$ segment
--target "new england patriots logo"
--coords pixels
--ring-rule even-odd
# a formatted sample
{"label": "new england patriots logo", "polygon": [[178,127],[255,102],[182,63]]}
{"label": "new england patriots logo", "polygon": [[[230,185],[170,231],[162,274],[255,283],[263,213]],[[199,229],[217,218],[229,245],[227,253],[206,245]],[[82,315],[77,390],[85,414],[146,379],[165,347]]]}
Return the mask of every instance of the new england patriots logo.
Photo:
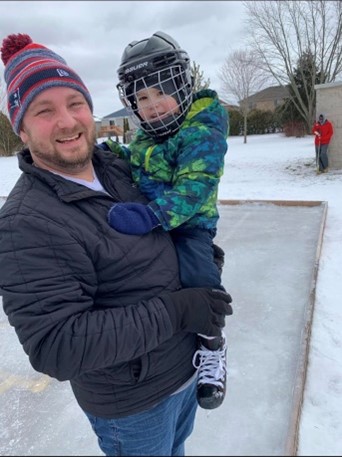
{"label": "new england patriots logo", "polygon": [[18,87],[14,93],[10,94],[8,103],[9,105],[9,110],[13,110],[21,106],[20,93],[20,88]]}
{"label": "new england patriots logo", "polygon": [[65,70],[63,69],[56,69],[57,72],[60,77],[67,77],[71,75]]}

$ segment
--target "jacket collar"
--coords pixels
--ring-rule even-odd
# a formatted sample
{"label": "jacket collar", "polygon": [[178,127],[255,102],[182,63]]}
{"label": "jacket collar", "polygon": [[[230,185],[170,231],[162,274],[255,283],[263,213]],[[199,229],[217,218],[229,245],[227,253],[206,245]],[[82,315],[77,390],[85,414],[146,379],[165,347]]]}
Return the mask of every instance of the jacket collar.
{"label": "jacket collar", "polygon": [[[68,180],[57,174],[53,173],[48,170],[34,166],[33,160],[29,149],[23,149],[18,155],[19,168],[27,175],[31,175],[38,179],[54,190],[60,199],[67,202],[87,198],[94,195],[99,195],[94,191],[84,186],[82,186],[72,181]],[[99,177],[103,174],[103,171],[107,164],[112,163],[115,156],[111,153],[106,153],[104,150],[102,155],[97,148],[94,149],[93,162],[95,170]]]}

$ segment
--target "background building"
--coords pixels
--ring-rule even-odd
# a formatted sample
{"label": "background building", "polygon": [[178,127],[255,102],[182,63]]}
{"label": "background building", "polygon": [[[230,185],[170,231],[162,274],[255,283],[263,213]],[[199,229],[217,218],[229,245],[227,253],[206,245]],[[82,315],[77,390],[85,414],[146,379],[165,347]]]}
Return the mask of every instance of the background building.
{"label": "background building", "polygon": [[317,116],[321,113],[325,114],[327,118],[332,124],[334,129],[334,133],[328,150],[329,162],[329,168],[334,169],[342,169],[342,81],[337,82],[314,85],[316,92],[316,112]]}
{"label": "background building", "polygon": [[[275,111],[277,107],[284,103],[284,99],[289,98],[289,91],[287,87],[282,86],[277,86],[269,87],[258,92],[252,95],[247,98],[248,104],[248,109],[252,110],[256,109],[262,111]],[[239,102],[240,106],[246,100],[244,99]]]}

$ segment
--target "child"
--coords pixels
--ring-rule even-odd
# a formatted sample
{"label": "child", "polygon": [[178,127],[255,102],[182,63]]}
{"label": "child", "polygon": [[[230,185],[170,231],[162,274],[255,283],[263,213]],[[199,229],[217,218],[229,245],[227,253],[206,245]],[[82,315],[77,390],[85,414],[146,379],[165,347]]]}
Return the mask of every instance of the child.
{"label": "child", "polygon": [[[111,208],[108,216],[109,224],[119,232],[141,236],[159,226],[170,232],[177,250],[180,267],[180,277],[183,287],[210,287],[225,290],[221,284],[219,268],[214,261],[214,249],[221,249],[213,244],[219,214],[216,206],[219,180],[223,172],[225,154],[227,150],[228,116],[214,91],[206,89],[193,95],[193,83],[191,75],[189,56],[172,37],[162,32],[157,32],[150,38],[130,43],[125,49],[118,72],[119,80],[118,88],[122,102],[129,110],[140,128],[128,148],[110,140],[100,146],[118,153],[130,161],[134,180],[150,201],[146,206],[139,203],[118,203]],[[223,332],[220,338],[200,336],[200,348],[194,356],[194,365],[199,371],[197,395],[199,405],[206,409],[212,409],[222,405],[226,388],[226,342]]]}

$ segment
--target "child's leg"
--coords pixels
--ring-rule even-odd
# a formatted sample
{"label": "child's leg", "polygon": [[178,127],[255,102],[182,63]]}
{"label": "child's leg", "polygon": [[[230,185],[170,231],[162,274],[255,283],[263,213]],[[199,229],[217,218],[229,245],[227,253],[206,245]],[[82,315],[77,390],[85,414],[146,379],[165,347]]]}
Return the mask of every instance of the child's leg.
{"label": "child's leg", "polygon": [[[180,277],[183,287],[210,287],[225,290],[221,283],[219,266],[214,261],[214,250],[213,239],[216,232],[207,230],[195,229],[190,230],[176,229],[171,232],[177,252],[180,272]],[[213,409],[221,405],[223,401],[225,393],[226,373],[226,343],[224,334],[220,337],[210,337],[203,335],[199,335],[200,343],[199,349],[194,356],[194,365],[199,371],[197,397],[199,405],[206,409]]]}
{"label": "child's leg", "polygon": [[215,251],[213,241],[216,231],[214,230],[192,229],[175,229],[170,232],[177,251],[180,274],[180,279],[183,287],[208,287],[225,290],[221,283],[220,271],[218,266],[214,261]]}

